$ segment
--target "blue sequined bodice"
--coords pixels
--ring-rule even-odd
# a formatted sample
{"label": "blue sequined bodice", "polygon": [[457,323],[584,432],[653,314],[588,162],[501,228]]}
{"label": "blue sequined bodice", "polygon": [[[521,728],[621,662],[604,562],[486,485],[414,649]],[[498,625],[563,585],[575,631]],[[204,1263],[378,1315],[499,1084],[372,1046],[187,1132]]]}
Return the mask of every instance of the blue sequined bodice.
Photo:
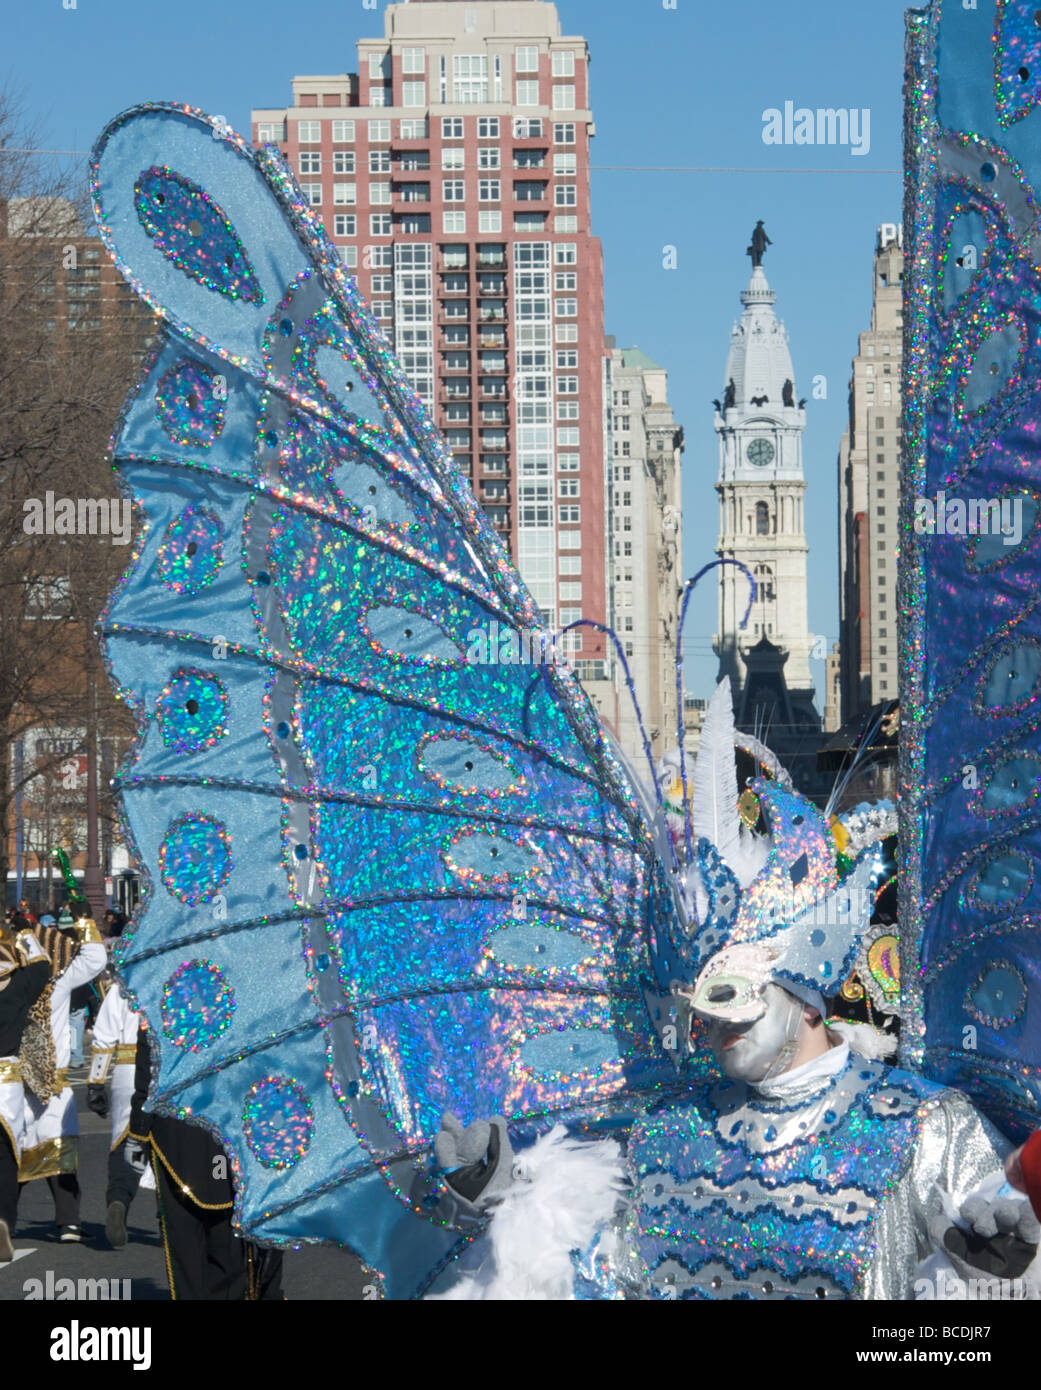
{"label": "blue sequined bodice", "polygon": [[943,1089],[909,1074],[851,1055],[848,1065],[796,1103],[766,1099],[742,1082],[724,1081],[688,1103],[649,1118],[633,1132],[629,1148],[630,1173],[635,1191],[633,1231],[652,1298],[855,1298],[873,1252],[872,1225],[879,1203],[907,1171],[923,1117]]}

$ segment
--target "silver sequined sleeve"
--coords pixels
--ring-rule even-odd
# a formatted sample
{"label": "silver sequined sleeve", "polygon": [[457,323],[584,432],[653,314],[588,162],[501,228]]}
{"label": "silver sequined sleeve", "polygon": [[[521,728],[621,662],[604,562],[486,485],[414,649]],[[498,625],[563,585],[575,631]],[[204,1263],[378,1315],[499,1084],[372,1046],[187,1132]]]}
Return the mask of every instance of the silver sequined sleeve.
{"label": "silver sequined sleeve", "polygon": [[876,1252],[865,1276],[864,1299],[913,1300],[917,1265],[932,1252],[928,1223],[943,1210],[942,1193],[947,1194],[956,1210],[983,1180],[1002,1166],[1009,1145],[989,1122],[982,1118],[960,1092],[948,1091],[941,1096],[924,1119],[910,1168],[882,1205],[874,1225]]}

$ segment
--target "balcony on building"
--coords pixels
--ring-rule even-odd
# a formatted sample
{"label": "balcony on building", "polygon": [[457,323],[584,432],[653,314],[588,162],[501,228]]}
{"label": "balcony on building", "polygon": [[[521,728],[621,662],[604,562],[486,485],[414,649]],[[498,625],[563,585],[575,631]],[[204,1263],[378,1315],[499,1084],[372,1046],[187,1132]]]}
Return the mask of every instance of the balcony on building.
{"label": "balcony on building", "polygon": [[418,181],[408,181],[394,182],[392,190],[393,205],[398,208],[404,205],[429,204],[430,200],[430,181]]}
{"label": "balcony on building", "polygon": [[470,355],[468,351],[457,352],[449,351],[442,353],[442,370],[446,373],[470,373]]}
{"label": "balcony on building", "polygon": [[481,324],[505,324],[506,316],[505,302],[501,300],[483,300],[480,305],[478,319]]}
{"label": "balcony on building", "polygon": [[480,396],[483,400],[492,399],[506,399],[507,393],[505,376],[499,377],[489,377],[481,376],[480,381]]}
{"label": "balcony on building", "polygon": [[508,471],[507,460],[507,455],[503,453],[482,453],[480,457],[482,470],[486,472],[502,477],[506,476]]}
{"label": "balcony on building", "polygon": [[501,296],[506,294],[506,282],[503,276],[491,274],[479,274],[478,279],[478,293],[481,297],[491,295]]}
{"label": "balcony on building", "polygon": [[453,380],[440,383],[440,398],[445,401],[469,400],[471,393],[471,385],[469,380]]}
{"label": "balcony on building", "polygon": [[450,272],[442,276],[440,292],[445,297],[469,294],[469,275]]}
{"label": "balcony on building", "polygon": [[506,267],[505,245],[477,245],[476,266],[480,269],[501,269]]}
{"label": "balcony on building", "polygon": [[492,351],[480,351],[479,356],[479,366],[482,374],[505,372],[506,368],[506,359],[505,354]]}
{"label": "balcony on building", "polygon": [[478,347],[485,349],[506,348],[506,339],[504,329],[497,329],[482,327],[478,341]]}
{"label": "balcony on building", "polygon": [[514,170],[535,169],[545,169],[548,155],[548,148],[542,148],[522,147],[514,152],[513,166]]}
{"label": "balcony on building", "polygon": [[480,433],[480,445],[482,450],[490,450],[495,451],[507,449],[508,437],[505,431],[482,429]]}
{"label": "balcony on building", "polygon": [[414,172],[428,172],[431,166],[429,149],[411,150],[394,153],[393,158],[397,165],[396,174],[406,174]]}

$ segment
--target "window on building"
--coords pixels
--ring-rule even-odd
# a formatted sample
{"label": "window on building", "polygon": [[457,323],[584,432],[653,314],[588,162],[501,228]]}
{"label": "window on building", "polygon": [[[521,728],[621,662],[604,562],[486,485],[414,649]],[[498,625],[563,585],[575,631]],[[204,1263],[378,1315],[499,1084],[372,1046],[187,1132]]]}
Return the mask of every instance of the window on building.
{"label": "window on building", "polygon": [[538,118],[514,118],[514,139],[541,138],[542,134],[542,120]]}
{"label": "window on building", "polygon": [[572,317],[577,316],[578,311],[577,298],[556,298],[554,308],[555,317]]}
{"label": "window on building", "polygon": [[445,202],[465,202],[465,180],[442,180],[442,197]]}
{"label": "window on building", "polygon": [[578,339],[578,324],[559,323],[555,325],[555,338],[558,343],[577,343]]}
{"label": "window on building", "polygon": [[257,144],[279,143],[285,139],[284,125],[281,121],[277,123],[257,123]]}
{"label": "window on building", "polygon": [[558,394],[563,395],[574,394],[578,394],[578,378],[575,376],[562,376],[557,378],[556,388]]}
{"label": "window on building", "polygon": [[407,82],[402,83],[402,106],[407,107],[422,107],[426,105],[426,82]]}
{"label": "window on building", "polygon": [[321,183],[300,183],[301,190],[311,206],[319,206],[322,202],[322,187]]}
{"label": "window on building", "polygon": [[514,169],[542,169],[545,165],[546,151],[541,149],[519,149],[514,151],[513,164]]}
{"label": "window on building", "polygon": [[391,155],[389,150],[371,150],[369,154],[369,172],[374,173],[391,173]]}
{"label": "window on building", "polygon": [[442,139],[464,139],[463,117],[442,117],[441,124],[441,129]]}
{"label": "window on building", "polygon": [[554,77],[573,77],[575,73],[575,54],[573,50],[554,50],[552,54],[552,73]]}
{"label": "window on building", "polygon": [[483,170],[498,170],[501,166],[501,150],[497,147],[480,147],[478,151],[478,169]]}
{"label": "window on building", "polygon": [[516,84],[516,93],[515,104],[520,107],[527,106],[537,106],[539,102],[539,83],[535,81],[524,81],[518,80]]}
{"label": "window on building", "polygon": [[547,185],[545,181],[522,180],[515,180],[513,186],[514,197],[516,201],[544,201]]}
{"label": "window on building", "polygon": [[406,74],[425,73],[425,48],[412,48],[402,49],[402,71]]}
{"label": "window on building", "polygon": [[461,148],[456,148],[446,148],[442,150],[442,166],[443,170],[462,170],[465,166],[465,150]]}
{"label": "window on building", "polygon": [[367,247],[367,264],[371,269],[382,268],[391,269],[393,265],[393,247]]}
{"label": "window on building", "polygon": [[546,224],[546,214],[542,212],[526,212],[514,214],[514,230],[527,232],[544,231]]}
{"label": "window on building", "polygon": [[321,143],[321,121],[299,121],[296,126],[297,132],[298,143]]}
{"label": "window on building", "polygon": [[368,189],[369,203],[374,206],[389,205],[391,201],[391,186],[389,182],[369,182]]}
{"label": "window on building", "polygon": [[321,174],[321,152],[302,151],[299,156],[299,172],[301,176]]}
{"label": "window on building", "polygon": [[442,215],[442,229],[444,234],[463,234],[466,230],[466,216],[465,211],[444,211]]}
{"label": "window on building", "polygon": [[531,46],[519,47],[515,50],[515,71],[519,73],[538,72],[539,66],[539,51],[537,47]]}
{"label": "window on building", "polygon": [[381,85],[373,85],[370,90],[369,104],[373,107],[384,107],[390,104],[389,98],[390,92],[388,87]]}
{"label": "window on building", "polygon": [[368,60],[370,80],[385,80],[390,78],[391,72],[391,59],[389,51],[381,53],[370,53]]}
{"label": "window on building", "polygon": [[579,403],[576,401],[557,401],[557,420],[577,420],[579,417]]}
{"label": "window on building", "polygon": [[334,175],[354,174],[356,169],[355,151],[333,151],[333,171]]}
{"label": "window on building", "polygon": [[355,214],[334,214],[334,235],[342,237],[352,237],[357,235],[357,218]]}
{"label": "window on building", "polygon": [[555,144],[571,145],[576,143],[576,124],[571,122],[558,122],[553,124],[553,139]]}
{"label": "window on building", "polygon": [[355,141],[355,122],[352,118],[348,120],[338,119],[332,121],[332,139],[334,143],[348,143]]}
{"label": "window on building", "polygon": [[577,205],[577,185],[571,184],[557,184],[554,189],[554,205],[558,207],[571,207]]}
{"label": "window on building", "polygon": [[619,415],[615,417],[615,423],[618,430],[623,433],[629,432],[631,416],[627,415]]}
{"label": "window on building", "polygon": [[357,200],[357,185],[353,182],[333,182],[333,203],[339,205],[354,205]]}
{"label": "window on building", "polygon": [[452,59],[453,67],[453,101],[459,104],[482,104],[488,102],[488,58],[484,55],[475,55],[455,54]]}
{"label": "window on building", "polygon": [[757,535],[769,535],[769,510],[768,505],[764,502],[757,502],[755,509],[755,523]]}
{"label": "window on building", "polygon": [[558,350],[556,354],[556,364],[558,371],[576,370],[578,366],[578,350],[570,349],[568,350]]}
{"label": "window on building", "polygon": [[567,505],[558,507],[558,520],[561,525],[576,525],[580,524],[581,518],[579,505]]}
{"label": "window on building", "polygon": [[566,427],[557,429],[557,445],[562,448],[571,447],[578,447],[580,442],[580,430],[576,427]]}
{"label": "window on building", "polygon": [[374,119],[368,121],[368,136],[370,144],[389,143],[391,139],[391,121],[386,119]]}
{"label": "window on building", "polygon": [[428,122],[426,118],[407,118],[400,121],[400,138],[404,140],[427,139],[429,132]]}
{"label": "window on building", "polygon": [[502,233],[502,211],[478,210],[478,231],[483,234],[496,233]]}
{"label": "window on building", "polygon": [[573,292],[577,290],[577,272],[556,272],[554,279],[554,283],[556,291],[561,292],[571,291]]}
{"label": "window on building", "polygon": [[575,176],[577,171],[577,157],[574,153],[554,154],[553,170],[555,176]]}
{"label": "window on building", "polygon": [[383,214],[370,214],[370,235],[375,236],[392,236],[392,218],[390,213]]}
{"label": "window on building", "polygon": [[500,133],[500,122],[498,117],[480,117],[478,120],[478,139],[499,139]]}
{"label": "window on building", "polygon": [[554,261],[556,265],[572,265],[577,264],[577,244],[571,243],[557,243],[554,247]]}
{"label": "window on building", "polygon": [[342,262],[344,266],[351,269],[355,269],[357,265],[358,248],[355,246],[339,247]]}
{"label": "window on building", "polygon": [[393,305],[391,301],[372,300],[371,307],[373,315],[378,321],[385,321],[393,319]]}
{"label": "window on building", "polygon": [[576,107],[576,88],[572,85],[554,85],[552,89],[552,106],[554,111],[574,111]]}
{"label": "window on building", "polygon": [[574,498],[580,496],[580,479],[576,478],[558,478],[558,496],[564,498]]}
{"label": "window on building", "polygon": [[501,181],[497,179],[480,179],[478,182],[479,202],[501,202]]}

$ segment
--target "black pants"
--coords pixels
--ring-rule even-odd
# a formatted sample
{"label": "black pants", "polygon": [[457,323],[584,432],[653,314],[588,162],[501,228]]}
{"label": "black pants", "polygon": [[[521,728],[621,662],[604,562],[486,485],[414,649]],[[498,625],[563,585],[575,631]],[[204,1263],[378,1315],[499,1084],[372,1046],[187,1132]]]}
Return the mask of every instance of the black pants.
{"label": "black pants", "polygon": [[81,1192],[76,1173],[64,1173],[47,1178],[47,1182],[55,1204],[55,1219],[58,1226],[78,1226],[80,1219],[80,1202]]}
{"label": "black pants", "polygon": [[0,1219],[7,1223],[9,1231],[13,1236],[16,1219],[19,1189],[18,1178],[18,1164],[5,1129],[0,1125]]}
{"label": "black pants", "polygon": [[106,1199],[106,1207],[119,1200],[128,1209],[137,1191],[141,1176],[140,1171],[136,1169],[127,1161],[126,1154],[128,1143],[138,1150],[142,1147],[139,1142],[125,1138],[110,1151],[108,1161]]}
{"label": "black pants", "polygon": [[280,1252],[264,1249],[243,1241],[233,1234],[230,1208],[202,1209],[179,1190],[160,1160],[153,1158],[153,1167],[156,1174],[159,1216],[162,1227],[172,1299],[180,1300],[236,1301],[281,1299],[282,1256]]}

